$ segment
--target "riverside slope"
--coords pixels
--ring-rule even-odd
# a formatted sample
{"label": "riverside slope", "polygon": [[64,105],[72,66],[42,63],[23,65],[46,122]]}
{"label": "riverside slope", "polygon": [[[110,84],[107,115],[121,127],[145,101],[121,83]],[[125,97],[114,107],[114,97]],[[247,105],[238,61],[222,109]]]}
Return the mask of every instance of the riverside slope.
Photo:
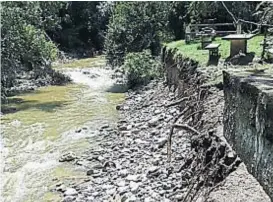
{"label": "riverside slope", "polygon": [[[182,201],[188,192],[188,180],[190,179],[185,178],[187,170],[180,169],[191,150],[190,134],[180,131],[175,132],[172,148],[173,152],[172,162],[168,163],[166,143],[169,130],[174,118],[179,112],[178,106],[168,107],[164,106],[173,101],[175,95],[167,90],[161,81],[157,82],[155,81],[138,90],[129,92],[125,102],[117,107],[121,112],[121,116],[116,128],[111,128],[107,125],[101,127],[100,133],[104,140],[100,142],[98,147],[90,149],[82,156],[73,162],[75,164],[83,164],[86,169],[86,177],[82,182],[78,183],[71,182],[69,186],[60,182],[56,185],[55,190],[61,192],[63,196],[63,201],[67,202],[72,201],[94,201],[98,202],[103,201],[140,201],[151,202],[162,201],[166,202],[171,201]],[[201,194],[197,199],[200,202],[204,201],[206,197],[210,201],[224,202],[225,201],[270,201],[255,179],[248,174],[242,162],[238,169],[226,178],[223,185],[213,191],[207,196]],[[212,120],[221,116],[223,105],[223,98],[222,91],[215,90],[207,101],[208,112],[206,118]],[[222,124],[220,120],[217,127],[217,134],[222,137]]]}

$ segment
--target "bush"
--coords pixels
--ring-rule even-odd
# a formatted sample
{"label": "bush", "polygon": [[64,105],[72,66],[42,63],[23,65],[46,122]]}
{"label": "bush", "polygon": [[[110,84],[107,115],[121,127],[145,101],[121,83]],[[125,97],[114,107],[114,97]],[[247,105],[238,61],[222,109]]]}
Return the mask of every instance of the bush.
{"label": "bush", "polygon": [[149,49],[153,55],[159,55],[161,48],[161,42],[166,40],[169,36],[167,27],[168,23],[168,16],[171,4],[168,2],[117,2],[114,6],[113,12],[110,19],[106,36],[105,43],[106,58],[109,64],[113,66],[119,66],[123,64],[125,55],[131,52],[140,52],[146,49]]}
{"label": "bush", "polygon": [[162,74],[162,69],[160,61],[153,58],[150,51],[149,50],[145,50],[141,52],[129,53],[126,55],[124,64],[122,68],[126,75],[128,85],[129,89],[140,84],[144,84],[151,80],[152,79],[160,77]]}

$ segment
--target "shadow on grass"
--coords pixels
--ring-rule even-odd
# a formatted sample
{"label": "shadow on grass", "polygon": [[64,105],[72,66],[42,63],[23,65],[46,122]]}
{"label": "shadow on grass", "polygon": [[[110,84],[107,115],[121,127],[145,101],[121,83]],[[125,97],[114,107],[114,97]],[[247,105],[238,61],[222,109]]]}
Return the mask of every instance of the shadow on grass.
{"label": "shadow on grass", "polygon": [[243,56],[244,55],[240,56],[235,56],[226,58],[225,62],[227,63],[231,63],[233,65],[247,65],[252,62],[255,56],[255,53],[254,52],[250,52]]}
{"label": "shadow on grass", "polygon": [[4,114],[14,113],[20,111],[22,111],[30,109],[36,109],[47,112],[53,112],[58,108],[65,106],[68,103],[65,101],[53,101],[41,103],[39,101],[35,100],[27,101],[21,98],[12,98],[8,100],[8,104],[5,104],[1,105],[1,112]]}

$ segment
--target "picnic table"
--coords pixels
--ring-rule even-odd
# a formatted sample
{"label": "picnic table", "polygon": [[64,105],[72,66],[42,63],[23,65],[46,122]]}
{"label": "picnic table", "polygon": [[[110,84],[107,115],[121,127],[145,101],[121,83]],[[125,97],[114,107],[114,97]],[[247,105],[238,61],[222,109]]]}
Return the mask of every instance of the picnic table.
{"label": "picnic table", "polygon": [[230,45],[230,55],[231,57],[236,55],[240,53],[240,52],[246,54],[247,52],[247,41],[255,36],[254,34],[231,34],[221,38],[224,40],[229,40],[231,42]]}

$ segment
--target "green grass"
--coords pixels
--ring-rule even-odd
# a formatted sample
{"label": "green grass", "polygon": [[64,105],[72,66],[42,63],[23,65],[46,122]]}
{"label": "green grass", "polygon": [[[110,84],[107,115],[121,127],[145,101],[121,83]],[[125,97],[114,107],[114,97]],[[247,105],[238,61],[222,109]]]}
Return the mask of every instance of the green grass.
{"label": "green grass", "polygon": [[[209,51],[207,50],[201,50],[201,42],[198,42],[189,44],[185,44],[185,40],[182,40],[178,41],[174,41],[165,45],[171,49],[177,48],[182,55],[186,57],[188,57],[197,61],[202,65],[206,65],[208,61],[209,57]],[[264,37],[260,35],[258,35],[248,41],[248,47],[247,49],[249,53],[254,52],[256,57],[260,57],[262,52],[262,47],[259,42],[262,42]],[[229,57],[230,49],[230,41],[224,40],[223,40],[219,37],[217,37],[213,43],[216,43],[221,44],[219,51],[221,55],[221,59],[225,59]]]}

